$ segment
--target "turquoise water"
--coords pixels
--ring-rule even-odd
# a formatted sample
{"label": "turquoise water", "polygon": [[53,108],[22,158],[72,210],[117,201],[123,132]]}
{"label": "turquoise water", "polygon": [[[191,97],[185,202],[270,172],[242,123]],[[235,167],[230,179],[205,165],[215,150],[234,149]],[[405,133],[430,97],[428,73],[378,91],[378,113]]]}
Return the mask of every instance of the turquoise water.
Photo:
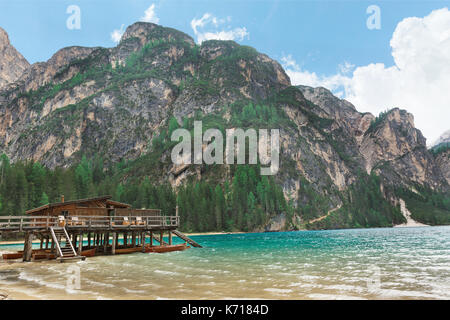
{"label": "turquoise water", "polygon": [[[291,232],[196,236],[191,237],[206,248],[162,254],[135,254],[89,258],[85,261],[71,264],[79,268],[80,276],[80,290],[67,290],[67,269],[70,264],[61,264],[54,261],[33,263],[0,263],[0,288],[9,293],[11,298],[128,299],[294,299],[450,299],[450,227],[421,227],[417,228],[398,228]],[[10,247],[2,246],[0,251],[15,249]]]}

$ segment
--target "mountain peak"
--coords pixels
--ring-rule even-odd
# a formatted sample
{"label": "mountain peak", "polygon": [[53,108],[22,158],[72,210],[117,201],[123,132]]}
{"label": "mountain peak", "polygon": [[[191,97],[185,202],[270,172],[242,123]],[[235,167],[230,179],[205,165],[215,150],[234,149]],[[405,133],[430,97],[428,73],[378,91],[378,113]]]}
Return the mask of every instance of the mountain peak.
{"label": "mountain peak", "polygon": [[10,45],[9,39],[8,35],[4,29],[0,27],[0,48],[2,48],[6,46],[6,45]]}
{"label": "mountain peak", "polygon": [[121,39],[121,43],[133,38],[137,38],[144,44],[151,40],[160,40],[164,38],[167,39],[183,40],[188,42],[194,44],[194,40],[186,34],[180,31],[174,29],[161,26],[153,23],[143,22],[137,22],[127,27]]}
{"label": "mountain peak", "polygon": [[6,31],[0,27],[0,89],[6,85],[13,82],[17,80],[29,66],[28,62],[10,43],[9,37]]}

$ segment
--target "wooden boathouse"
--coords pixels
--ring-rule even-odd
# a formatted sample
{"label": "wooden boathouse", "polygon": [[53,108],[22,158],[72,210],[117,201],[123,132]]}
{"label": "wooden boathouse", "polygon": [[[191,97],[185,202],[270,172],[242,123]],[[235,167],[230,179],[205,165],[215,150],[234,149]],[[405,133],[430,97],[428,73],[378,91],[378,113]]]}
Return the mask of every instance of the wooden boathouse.
{"label": "wooden boathouse", "polygon": [[[87,256],[137,252],[150,252],[147,250],[157,247],[154,252],[161,252],[164,246],[170,248],[174,234],[195,247],[201,247],[200,245],[177,230],[179,223],[178,209],[175,216],[163,216],[160,209],[133,209],[130,205],[111,200],[111,196],[105,196],[86,199],[74,200],[65,202],[63,195],[60,202],[49,204],[30,210],[26,211],[26,216],[0,216],[0,232],[20,232],[25,234],[24,250],[17,253],[26,261],[36,260],[40,258],[56,258],[62,261],[74,259],[83,259]],[[34,238],[40,239],[40,249],[32,250],[32,242]],[[168,244],[163,239],[165,232],[168,236]],[[158,246],[154,246],[155,241]]]}

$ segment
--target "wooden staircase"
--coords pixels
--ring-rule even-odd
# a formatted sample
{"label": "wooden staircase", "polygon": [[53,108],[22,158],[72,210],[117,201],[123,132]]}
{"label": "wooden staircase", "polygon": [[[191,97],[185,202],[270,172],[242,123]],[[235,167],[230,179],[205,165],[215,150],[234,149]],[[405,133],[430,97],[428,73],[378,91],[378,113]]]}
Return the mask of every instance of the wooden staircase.
{"label": "wooden staircase", "polygon": [[158,236],[157,238],[154,234],[153,236],[153,240],[155,240],[159,243],[161,244],[159,245],[166,245],[167,247],[168,243],[163,240],[161,240]]}
{"label": "wooden staircase", "polygon": [[[85,257],[78,255],[72,244],[72,243],[66,229],[63,227],[51,227],[50,232],[53,240],[55,244],[58,257],[57,259],[62,262],[67,260],[80,259],[84,260]],[[62,246],[62,241],[64,237],[65,241],[65,247]]]}
{"label": "wooden staircase", "polygon": [[181,232],[177,230],[173,230],[172,232],[177,236],[187,242],[194,247],[202,248],[202,246],[182,233]]}

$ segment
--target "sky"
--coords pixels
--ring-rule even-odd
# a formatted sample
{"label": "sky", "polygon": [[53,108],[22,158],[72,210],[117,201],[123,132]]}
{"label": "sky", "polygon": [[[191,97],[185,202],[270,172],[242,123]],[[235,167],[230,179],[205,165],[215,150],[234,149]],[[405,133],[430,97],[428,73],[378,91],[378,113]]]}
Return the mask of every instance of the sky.
{"label": "sky", "polygon": [[112,47],[116,45],[127,26],[137,21],[144,21],[156,23],[183,31],[193,37],[197,43],[210,39],[234,40],[241,44],[251,46],[268,55],[282,64],[294,84],[326,87],[339,97],[350,100],[360,112],[370,112],[377,115],[382,111],[395,107],[406,109],[414,115],[416,127],[422,131],[430,144],[450,128],[450,15],[450,0],[386,0],[382,1],[346,0],[164,0],[156,1],[130,0],[0,0],[0,26],[8,32],[11,42],[30,63],[47,60],[59,49],[72,45]]}

